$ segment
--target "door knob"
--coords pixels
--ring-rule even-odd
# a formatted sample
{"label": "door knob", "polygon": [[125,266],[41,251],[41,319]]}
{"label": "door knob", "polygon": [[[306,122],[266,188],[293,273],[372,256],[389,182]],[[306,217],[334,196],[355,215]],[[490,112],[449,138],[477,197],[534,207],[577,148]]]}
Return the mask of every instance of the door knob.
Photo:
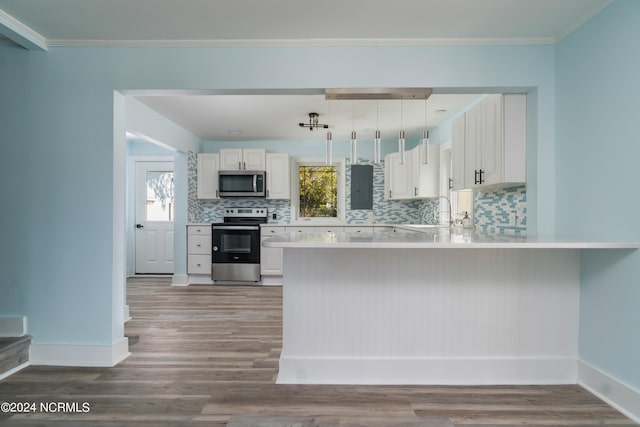
{"label": "door knob", "polygon": [[141,229],[145,227],[141,224],[136,224],[136,228]]}

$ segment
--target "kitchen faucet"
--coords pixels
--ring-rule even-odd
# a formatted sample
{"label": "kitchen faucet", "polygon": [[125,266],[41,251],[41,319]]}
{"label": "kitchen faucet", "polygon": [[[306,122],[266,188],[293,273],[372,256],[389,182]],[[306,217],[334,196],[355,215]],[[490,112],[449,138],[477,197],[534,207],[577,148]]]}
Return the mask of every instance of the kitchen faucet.
{"label": "kitchen faucet", "polygon": [[[439,198],[443,198],[447,200],[449,209],[448,211],[443,211],[439,209],[438,211],[438,215],[443,212],[447,212],[449,213],[449,217],[448,226],[451,227],[454,225],[452,207],[451,200],[446,196],[439,196]],[[434,213],[434,217],[436,213],[436,211],[435,210]],[[439,218],[436,218],[438,221],[439,223]]]}

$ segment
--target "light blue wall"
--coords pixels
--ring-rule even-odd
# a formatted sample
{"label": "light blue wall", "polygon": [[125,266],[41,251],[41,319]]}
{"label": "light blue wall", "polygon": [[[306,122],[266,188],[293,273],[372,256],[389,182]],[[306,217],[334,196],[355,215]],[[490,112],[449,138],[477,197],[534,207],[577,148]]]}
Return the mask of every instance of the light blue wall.
{"label": "light blue wall", "polygon": [[[616,0],[613,4],[557,45],[557,174],[558,178],[557,229],[560,234],[572,236],[592,235],[598,238],[640,241],[640,222],[636,219],[640,208],[638,193],[638,166],[640,159],[640,144],[638,140],[638,101],[640,97],[640,2],[633,0]],[[605,251],[585,250],[582,254],[581,312],[579,358],[640,390],[640,335],[637,330],[640,322],[640,251]]]}
{"label": "light blue wall", "polygon": [[517,46],[247,47],[225,48],[52,48],[45,52],[27,51],[0,46],[0,108],[2,120],[1,133],[3,146],[19,140],[19,146],[9,147],[0,160],[0,170],[19,184],[5,192],[3,218],[9,243],[3,242],[0,269],[3,273],[2,292],[13,296],[0,304],[1,314],[19,310],[28,316],[34,342],[44,344],[110,344],[118,339],[122,327],[113,327],[112,297],[114,254],[114,190],[114,90],[145,89],[249,89],[348,87],[477,87],[484,88],[519,87],[536,89],[539,139],[530,145],[541,161],[528,164],[529,181],[537,184],[537,204],[529,209],[539,212],[537,223],[539,230],[554,232],[555,205],[555,121],[554,46]]}

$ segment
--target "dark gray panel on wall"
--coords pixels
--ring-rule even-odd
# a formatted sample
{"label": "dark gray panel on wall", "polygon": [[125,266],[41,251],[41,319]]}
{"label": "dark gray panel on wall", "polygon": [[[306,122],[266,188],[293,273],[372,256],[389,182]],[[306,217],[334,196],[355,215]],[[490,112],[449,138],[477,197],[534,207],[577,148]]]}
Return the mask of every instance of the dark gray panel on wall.
{"label": "dark gray panel on wall", "polygon": [[358,210],[369,210],[373,209],[373,165],[351,165],[351,209]]}

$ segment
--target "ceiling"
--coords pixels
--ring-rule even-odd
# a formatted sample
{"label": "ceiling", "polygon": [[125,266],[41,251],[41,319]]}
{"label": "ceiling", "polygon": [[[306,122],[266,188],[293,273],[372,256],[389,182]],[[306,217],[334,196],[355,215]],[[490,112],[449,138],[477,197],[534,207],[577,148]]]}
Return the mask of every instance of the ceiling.
{"label": "ceiling", "polygon": [[[401,45],[484,44],[554,44],[609,4],[612,0],[363,0],[84,0],[0,0],[0,43],[7,43],[2,36],[25,48],[45,50],[53,46],[206,46],[271,45]],[[407,138],[419,138],[425,125],[425,101],[332,101],[328,104],[323,95],[317,91],[311,94],[187,95],[175,93],[147,94],[137,97],[145,104],[204,140],[320,139],[325,137],[324,130],[311,132],[298,126],[298,122],[308,122],[308,112],[318,112],[322,123],[330,122],[335,139],[348,139],[351,130],[356,129],[359,138],[372,138],[376,127],[381,130],[384,138],[395,138],[401,126],[407,133]],[[455,95],[433,94],[427,104],[428,128],[433,128],[472,102],[478,95]]]}
{"label": "ceiling", "polygon": [[46,40],[47,46],[62,45],[213,43],[286,44],[351,43],[355,41],[375,43],[554,43],[576,28],[612,1],[605,0],[372,0],[134,0],[0,0],[0,27],[16,20]]}
{"label": "ceiling", "polygon": [[359,100],[355,101],[341,100],[326,101],[322,94],[308,95],[275,94],[271,95],[183,95],[137,96],[138,99],[157,112],[204,140],[231,141],[264,140],[304,140],[325,139],[327,129],[311,130],[299,126],[300,122],[309,123],[308,113],[315,112],[319,114],[319,123],[330,125],[334,140],[349,139],[351,130],[355,129],[359,138],[373,139],[376,128],[381,131],[384,139],[397,138],[401,124],[408,140],[420,138],[426,123],[431,130],[464,108],[480,95],[454,95],[432,94],[427,101],[421,100]]}

